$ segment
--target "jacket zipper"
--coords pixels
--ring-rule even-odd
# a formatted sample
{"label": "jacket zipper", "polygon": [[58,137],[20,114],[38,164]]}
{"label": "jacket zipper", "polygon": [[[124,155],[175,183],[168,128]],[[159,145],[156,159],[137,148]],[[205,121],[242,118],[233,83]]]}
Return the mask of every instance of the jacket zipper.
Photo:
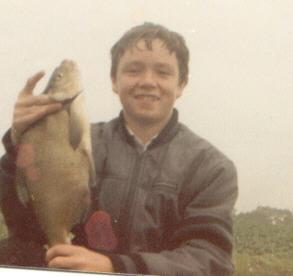
{"label": "jacket zipper", "polygon": [[141,165],[144,154],[144,153],[139,154],[138,152],[136,159],[133,171],[133,175],[131,179],[129,187],[128,194],[126,198],[125,203],[118,221],[119,221],[119,231],[121,232],[122,228],[121,226],[125,226],[123,233],[122,239],[120,240],[120,244],[119,248],[123,252],[128,249],[127,242],[128,242],[130,238],[129,236],[131,227],[130,223],[134,212],[133,213],[132,207],[134,203],[134,197],[136,189],[138,177],[140,173]]}

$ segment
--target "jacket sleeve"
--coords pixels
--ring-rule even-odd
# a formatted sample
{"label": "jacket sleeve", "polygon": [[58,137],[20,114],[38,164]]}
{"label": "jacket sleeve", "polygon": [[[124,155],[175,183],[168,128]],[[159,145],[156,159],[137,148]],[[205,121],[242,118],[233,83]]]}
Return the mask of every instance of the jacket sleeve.
{"label": "jacket sleeve", "polygon": [[186,275],[201,276],[205,275],[214,276],[221,276],[232,275],[234,268],[231,260],[233,240],[232,239],[232,211],[238,194],[236,170],[232,162],[226,159],[211,166],[204,166],[201,169],[201,180],[195,172],[190,178],[189,182],[182,191],[179,201],[183,202],[187,202],[182,208],[182,221],[174,229],[170,229],[170,238],[167,246],[159,253],[140,252],[132,255],[109,255],[117,272],[140,273],[162,275]]}
{"label": "jacket sleeve", "polygon": [[44,237],[40,227],[37,222],[31,208],[22,204],[17,195],[15,182],[16,164],[16,158],[17,152],[11,141],[10,136],[10,131],[11,130],[7,131],[2,140],[3,144],[5,148],[6,152],[0,159],[0,205],[2,213],[3,213],[8,230],[10,236],[14,235],[22,239],[26,239],[44,242]]}

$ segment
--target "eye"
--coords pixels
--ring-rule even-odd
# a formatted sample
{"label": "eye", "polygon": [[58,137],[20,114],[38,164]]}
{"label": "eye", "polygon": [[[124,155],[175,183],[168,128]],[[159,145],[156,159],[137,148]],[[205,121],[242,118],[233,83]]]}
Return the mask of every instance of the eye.
{"label": "eye", "polygon": [[139,73],[140,70],[136,68],[130,68],[125,71],[130,74],[135,74]]}
{"label": "eye", "polygon": [[170,69],[170,66],[163,65],[160,65],[156,66],[156,72],[159,76],[163,77],[167,77],[173,74],[173,71],[171,67]]}
{"label": "eye", "polygon": [[58,73],[56,76],[57,79],[61,79],[63,76],[63,74],[62,73]]}
{"label": "eye", "polygon": [[169,72],[161,70],[159,72],[160,75],[168,75],[169,73]]}
{"label": "eye", "polygon": [[169,71],[165,70],[159,70],[158,73],[160,76],[165,77],[169,76],[171,73]]}
{"label": "eye", "polygon": [[124,73],[128,74],[129,75],[136,75],[142,72],[143,68],[140,64],[135,63],[132,63],[125,65],[123,69],[122,69]]}

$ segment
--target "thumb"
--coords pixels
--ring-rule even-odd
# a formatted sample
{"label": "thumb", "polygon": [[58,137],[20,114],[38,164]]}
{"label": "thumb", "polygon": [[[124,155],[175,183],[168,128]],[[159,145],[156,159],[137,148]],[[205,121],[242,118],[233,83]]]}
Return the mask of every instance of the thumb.
{"label": "thumb", "polygon": [[45,74],[45,72],[44,71],[40,71],[28,79],[24,87],[21,91],[20,94],[23,95],[31,95],[37,83]]}

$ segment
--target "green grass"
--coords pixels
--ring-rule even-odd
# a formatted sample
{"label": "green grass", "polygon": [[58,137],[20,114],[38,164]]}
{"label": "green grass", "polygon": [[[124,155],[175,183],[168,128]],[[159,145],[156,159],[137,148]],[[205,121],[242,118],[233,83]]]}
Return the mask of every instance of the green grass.
{"label": "green grass", "polygon": [[236,252],[233,258],[236,269],[235,276],[247,276],[251,275],[264,276],[293,276],[293,267],[292,256],[286,255],[288,256],[280,256],[271,254],[257,255],[249,255],[246,253],[241,254]]}

